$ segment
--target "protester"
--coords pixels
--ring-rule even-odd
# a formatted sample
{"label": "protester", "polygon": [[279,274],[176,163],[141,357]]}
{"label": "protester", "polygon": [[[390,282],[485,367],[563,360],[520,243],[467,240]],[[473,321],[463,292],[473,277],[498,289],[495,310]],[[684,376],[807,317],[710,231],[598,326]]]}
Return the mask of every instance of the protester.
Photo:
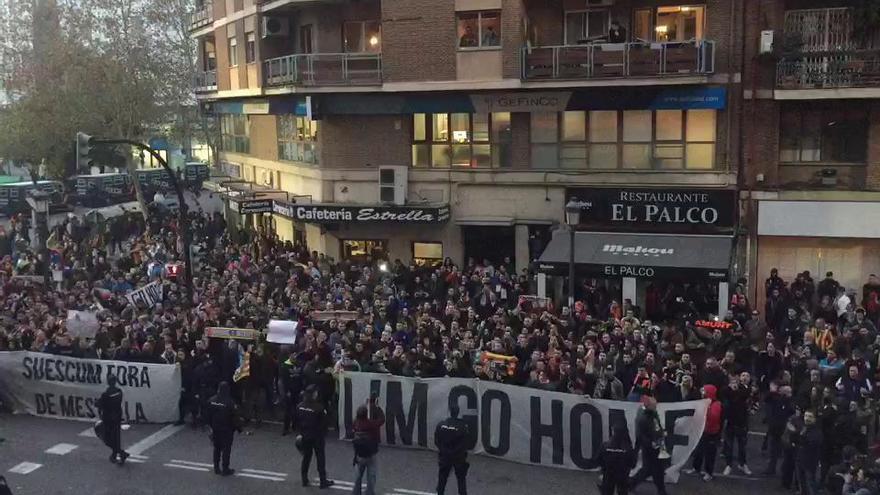
{"label": "protester", "polygon": [[355,479],[352,490],[352,495],[361,495],[362,478],[366,477],[366,495],[375,495],[375,489],[378,469],[377,464],[377,457],[380,439],[380,428],[385,422],[385,416],[383,411],[376,403],[377,396],[371,396],[365,405],[358,408],[353,426],[353,433],[352,442],[355,454],[353,464],[356,469]]}
{"label": "protester", "polygon": [[633,477],[631,483],[632,489],[651,476],[658,495],[666,495],[665,482],[665,468],[663,464],[664,460],[660,458],[661,452],[665,452],[665,433],[656,410],[657,401],[649,396],[645,396],[642,401],[643,404],[636,422],[636,446],[640,451],[642,465],[640,469]]}

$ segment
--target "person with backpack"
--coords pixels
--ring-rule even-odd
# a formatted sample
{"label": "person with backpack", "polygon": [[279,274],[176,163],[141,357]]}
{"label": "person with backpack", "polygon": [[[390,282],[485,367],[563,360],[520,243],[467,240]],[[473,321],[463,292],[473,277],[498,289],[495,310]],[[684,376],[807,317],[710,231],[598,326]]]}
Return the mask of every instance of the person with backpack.
{"label": "person with backpack", "polygon": [[376,396],[372,395],[365,405],[358,408],[353,426],[353,441],[354,455],[353,464],[355,468],[355,478],[352,490],[352,495],[361,495],[362,479],[366,473],[366,486],[365,495],[375,495],[375,490],[377,474],[377,457],[380,439],[380,428],[385,424],[385,416],[383,411],[376,403]]}

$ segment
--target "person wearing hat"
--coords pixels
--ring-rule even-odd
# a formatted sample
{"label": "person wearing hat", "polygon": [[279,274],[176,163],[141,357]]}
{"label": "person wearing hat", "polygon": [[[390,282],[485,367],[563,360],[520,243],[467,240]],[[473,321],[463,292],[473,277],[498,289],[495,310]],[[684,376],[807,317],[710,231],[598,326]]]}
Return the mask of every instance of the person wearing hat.
{"label": "person wearing hat", "polygon": [[302,454],[301,467],[301,478],[302,486],[306,487],[311,485],[308,476],[313,453],[316,459],[321,488],[327,488],[333,485],[333,481],[328,479],[325,466],[325,437],[327,429],[327,414],[324,404],[321,399],[318,387],[313,384],[306,387],[304,401],[297,407],[297,420],[301,429],[301,434],[296,437],[296,445]]}
{"label": "person wearing hat", "polygon": [[103,439],[106,445],[113,450],[109,458],[111,463],[117,463],[121,466],[130,455],[121,448],[121,425],[123,412],[122,409],[123,393],[117,386],[117,381],[116,376],[111,374],[107,378],[108,387],[99,399],[98,406],[105,433]]}

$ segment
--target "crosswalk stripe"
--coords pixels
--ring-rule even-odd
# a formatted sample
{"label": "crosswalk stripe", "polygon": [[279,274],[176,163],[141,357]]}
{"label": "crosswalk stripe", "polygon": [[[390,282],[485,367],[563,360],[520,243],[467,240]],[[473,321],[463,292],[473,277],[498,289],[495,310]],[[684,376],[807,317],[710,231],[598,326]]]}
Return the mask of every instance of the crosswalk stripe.
{"label": "crosswalk stripe", "polygon": [[274,481],[286,481],[286,477],[281,477],[269,476],[244,472],[236,472],[235,475],[237,477],[245,477],[259,479]]}
{"label": "crosswalk stripe", "polygon": [[129,457],[133,459],[143,459],[141,460],[149,459],[149,457],[147,456],[140,455],[134,454],[130,454],[130,456]]}
{"label": "crosswalk stripe", "polygon": [[26,475],[42,467],[42,464],[35,463],[29,462],[22,462],[8,470],[11,473]]}
{"label": "crosswalk stripe", "polygon": [[65,455],[79,447],[73,444],[63,443],[59,443],[48,449],[43,452],[54,455]]}
{"label": "crosswalk stripe", "polygon": [[85,437],[96,438],[93,427],[91,427],[79,433],[78,436]]}
{"label": "crosswalk stripe", "polygon": [[126,462],[133,463],[146,463],[147,461],[142,459],[134,458],[130,458],[126,460]]}
{"label": "crosswalk stripe", "polygon": [[246,468],[240,470],[243,472],[272,476],[281,477],[285,477],[289,475],[286,473],[269,471]]}
{"label": "crosswalk stripe", "polygon": [[166,463],[162,465],[167,467],[197,471],[203,472],[207,472],[211,471],[208,468],[193,466],[174,464]]}
{"label": "crosswalk stripe", "polygon": [[172,425],[168,425],[125,449],[131,454],[142,454],[146,451],[185,428],[182,426]]}
{"label": "crosswalk stripe", "polygon": [[202,467],[213,468],[213,464],[197,462],[182,460],[173,459],[168,462],[173,463],[186,465],[197,466]]}
{"label": "crosswalk stripe", "polygon": [[394,488],[393,490],[398,493],[400,493],[410,495],[435,495],[435,493],[433,492],[427,492],[423,491],[413,490],[398,488]]}

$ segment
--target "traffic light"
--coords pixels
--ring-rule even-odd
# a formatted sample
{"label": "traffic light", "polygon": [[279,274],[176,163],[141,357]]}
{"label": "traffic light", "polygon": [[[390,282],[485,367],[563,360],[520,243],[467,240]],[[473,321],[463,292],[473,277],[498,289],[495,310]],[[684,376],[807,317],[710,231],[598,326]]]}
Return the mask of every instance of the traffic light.
{"label": "traffic light", "polygon": [[92,156],[92,152],[94,148],[92,136],[81,132],[78,132],[76,136],[76,151],[77,171],[87,171],[91,167],[94,160]]}

